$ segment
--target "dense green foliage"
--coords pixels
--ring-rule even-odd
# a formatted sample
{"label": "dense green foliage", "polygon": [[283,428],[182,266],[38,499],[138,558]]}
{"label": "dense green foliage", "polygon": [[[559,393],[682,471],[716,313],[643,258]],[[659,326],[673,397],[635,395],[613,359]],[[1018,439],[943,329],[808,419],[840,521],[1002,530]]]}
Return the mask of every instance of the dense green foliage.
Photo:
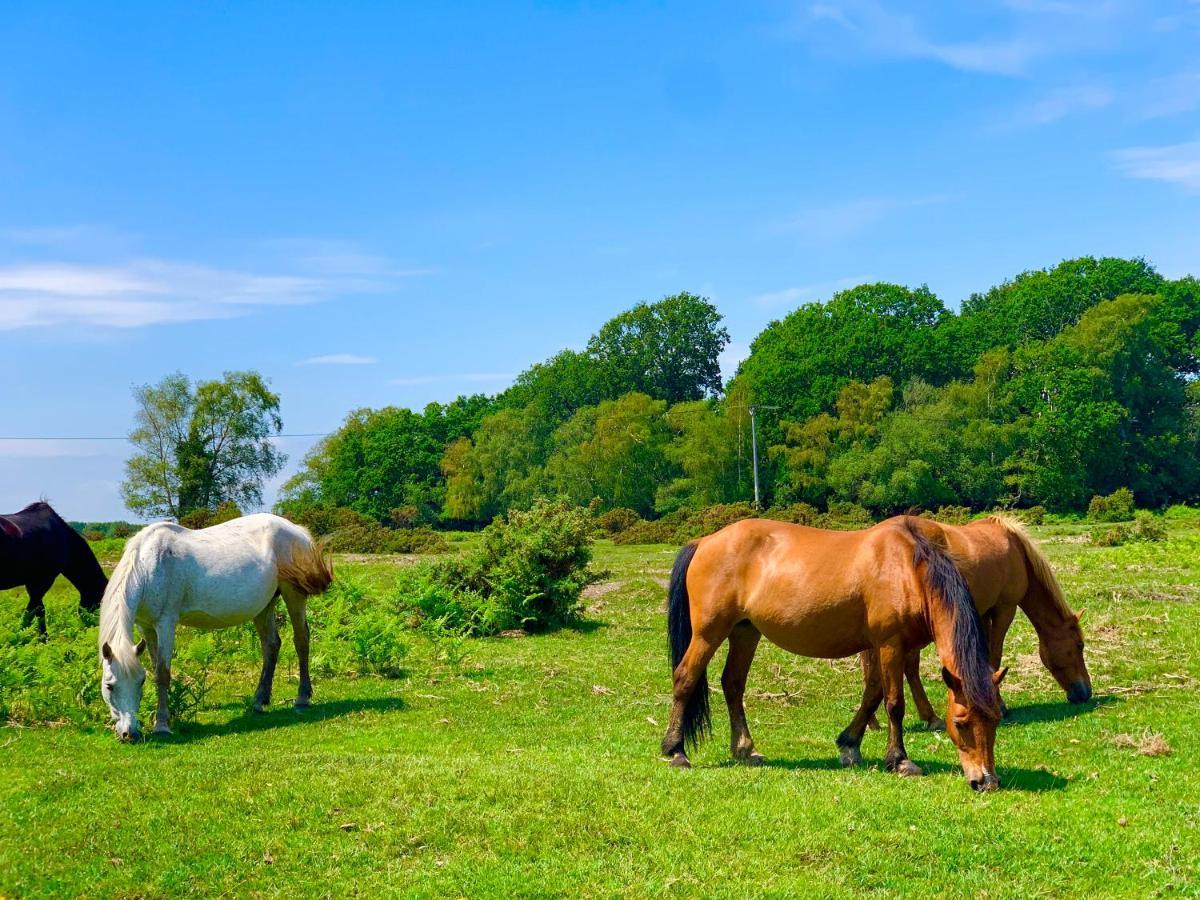
{"label": "dense green foliage", "polygon": [[653,533],[674,534],[702,509],[744,502],[752,496],[749,409],[757,406],[764,499],[773,508],[807,504],[822,513],[849,503],[877,517],[911,509],[1040,507],[1054,511],[1082,511],[1092,497],[1128,488],[1138,505],[1156,507],[1200,497],[1200,285],[1193,279],[1166,280],[1142,259],[1082,258],[1028,273],[967,299],[955,314],[928,290],[883,283],[861,285],[792,311],[759,334],[733,380],[720,390],[717,358],[729,339],[711,302],[686,293],[636,307],[601,326],[583,351],[566,350],[524,372],[496,398],[470,397],[418,413],[395,409],[357,411],[307,458],[304,470],[287,484],[281,510],[301,517],[307,507],[347,507],[383,524],[394,522],[393,510],[434,526],[480,524],[549,496],[605,511],[627,508],[641,519],[675,516]]}
{"label": "dense green foliage", "polygon": [[403,571],[396,591],[400,602],[414,611],[422,625],[475,636],[490,635],[515,628],[534,633],[566,626],[578,620],[581,591],[596,577],[590,568],[594,523],[587,511],[567,502],[542,501],[526,511],[514,510],[504,519],[498,519],[482,531],[480,544],[462,555]]}
{"label": "dense green foliage", "polygon": [[126,476],[120,489],[127,507],[143,516],[168,516],[176,519],[198,510],[214,510],[223,503],[253,507],[262,503],[262,482],[280,472],[286,459],[271,441],[281,431],[280,398],[270,391],[264,378],[256,372],[226,372],[222,379],[192,384],[187,377],[179,373],[166,377],[157,385],[143,385],[133,390],[137,406],[135,426],[128,438],[136,450],[126,463]]}

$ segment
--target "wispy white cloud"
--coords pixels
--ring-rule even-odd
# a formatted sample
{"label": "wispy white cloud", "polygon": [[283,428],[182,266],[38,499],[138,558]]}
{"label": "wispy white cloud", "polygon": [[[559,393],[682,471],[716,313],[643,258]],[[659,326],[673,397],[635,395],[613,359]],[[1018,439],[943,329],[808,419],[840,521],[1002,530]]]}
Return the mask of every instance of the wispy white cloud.
{"label": "wispy white cloud", "polygon": [[372,365],[378,362],[377,358],[347,353],[336,353],[310,357],[301,361],[296,365],[338,365],[349,366]]}
{"label": "wispy white cloud", "polygon": [[265,307],[309,304],[338,296],[376,291],[426,270],[396,268],[379,258],[353,252],[347,245],[299,254],[280,260],[274,273],[213,266],[178,260],[142,258],[102,264],[78,261],[88,255],[82,247],[95,232],[90,226],[58,229],[7,230],[0,235],[11,246],[7,256],[13,258],[11,245],[33,244],[54,248],[56,259],[0,263],[0,331],[55,326],[128,329],[156,325],[240,317]]}
{"label": "wispy white cloud", "polygon": [[1200,190],[1200,140],[1172,145],[1133,147],[1115,151],[1112,158],[1120,172],[1130,178],[1160,181],[1178,185],[1188,190]]}
{"label": "wispy white cloud", "polygon": [[876,0],[825,0],[809,5],[801,21],[793,24],[791,31],[812,39],[814,27],[831,25],[837,29],[841,39],[850,41],[858,52],[886,58],[933,60],[959,70],[1012,76],[1025,74],[1033,60],[1045,52],[1045,47],[1035,36],[1022,33],[999,37],[987,36],[962,39],[940,39],[933,37],[914,15],[892,11]]}
{"label": "wispy white cloud", "polygon": [[1052,124],[1075,114],[1105,108],[1114,102],[1116,95],[1113,91],[1099,84],[1081,84],[1053,89],[1034,101],[1017,109],[1003,118],[995,128],[999,131],[1004,131]]}
{"label": "wispy white cloud", "polygon": [[389,381],[390,384],[401,386],[414,386],[452,382],[474,383],[497,382],[509,381],[516,376],[508,373],[459,373],[455,374],[425,375],[394,378]]}
{"label": "wispy white cloud", "polygon": [[1135,95],[1136,111],[1140,118],[1159,118],[1188,113],[1200,108],[1200,70],[1193,69],[1182,71],[1166,76],[1149,80]]}
{"label": "wispy white cloud", "polygon": [[840,240],[854,236],[888,217],[910,209],[947,202],[952,198],[945,195],[930,195],[914,197],[891,197],[887,196],[865,197],[826,206],[803,210],[775,224],[774,230],[820,240]]}
{"label": "wispy white cloud", "polygon": [[816,300],[826,299],[838,292],[871,281],[869,276],[845,277],[831,281],[787,288],[755,295],[748,298],[748,302],[752,305],[767,309],[796,306]]}

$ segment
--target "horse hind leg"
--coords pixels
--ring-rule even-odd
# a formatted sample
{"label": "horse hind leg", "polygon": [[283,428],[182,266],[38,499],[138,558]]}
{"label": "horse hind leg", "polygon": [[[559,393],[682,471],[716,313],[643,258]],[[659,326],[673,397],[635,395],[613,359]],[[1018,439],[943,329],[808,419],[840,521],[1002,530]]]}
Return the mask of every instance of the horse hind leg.
{"label": "horse hind leg", "polygon": [[295,707],[300,710],[311,705],[312,689],[309,671],[310,633],[306,612],[307,598],[302,594],[285,585],[281,590],[292,628],[294,646],[297,654],[299,671],[299,687]]}
{"label": "horse hind leg", "polygon": [[762,633],[747,620],[734,627],[729,637],[729,650],[721,681],[731,723],[731,752],[734,759],[752,765],[761,765],[766,760],[756,750],[747,724],[743,702],[747,679]]}
{"label": "horse hind leg", "polygon": [[935,712],[926,693],[920,674],[920,650],[914,650],[907,655],[905,662],[905,676],[920,717],[927,725],[930,731],[945,731],[945,723]]}
{"label": "horse hind leg", "polygon": [[254,620],[255,626],[259,636],[263,654],[263,666],[255,697],[254,711],[259,713],[264,711],[270,702],[274,674],[281,644],[275,617],[275,602],[273,598]]}
{"label": "horse hind leg", "polygon": [[[694,735],[699,738],[699,731],[707,728],[707,684],[706,669],[716,651],[727,635],[711,629],[705,632],[694,633],[685,654],[673,674],[672,706],[667,730],[662,743],[662,754],[669,758],[672,766],[679,768],[690,768],[690,762],[686,754],[687,720],[691,714]],[[706,692],[703,698],[693,696],[698,690]]]}

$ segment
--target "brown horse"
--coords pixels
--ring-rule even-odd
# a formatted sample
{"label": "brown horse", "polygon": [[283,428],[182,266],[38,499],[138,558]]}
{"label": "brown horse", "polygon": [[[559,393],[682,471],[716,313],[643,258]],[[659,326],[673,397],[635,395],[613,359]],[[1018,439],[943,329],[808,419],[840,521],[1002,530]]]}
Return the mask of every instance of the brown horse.
{"label": "brown horse", "polygon": [[[933,640],[942,661],[949,702],[958,719],[949,733],[958,748],[965,776],[976,791],[998,788],[994,759],[994,738],[1001,711],[997,688],[1005,673],[991,670],[985,636],[968,587],[947,550],[942,532],[925,520],[901,516],[860,532],[834,532],[763,520],[743,520],[683,548],[675,562],[669,589],[668,627],[673,668],[673,702],[662,750],[674,766],[690,766],[685,749],[710,729],[706,668],[719,645],[728,638],[731,648],[721,680],[731,720],[731,747],[735,759],[761,764],[747,726],[743,704],[746,679],[761,635],[799,656],[837,658],[872,649],[881,661],[882,690],[867,699],[868,716],[885,697],[890,732],[885,766],[903,776],[922,773],[908,757],[903,743],[904,669],[907,654]],[[846,732],[837,741],[846,748]]]}
{"label": "brown horse", "polygon": [[[1040,659],[1065,692],[1070,703],[1084,703],[1092,697],[1091,682],[1083,652],[1084,645],[1079,616],[1071,611],[1046,558],[1017,521],[1003,516],[993,515],[962,526],[938,525],[961,573],[968,583],[988,639],[990,661],[994,670],[1000,667],[1006,635],[1018,609],[1023,611],[1038,635]],[[906,674],[920,717],[934,729],[944,726],[929,702],[919,677],[919,651],[913,651],[906,662]],[[863,669],[867,682],[874,676],[870,655],[863,653]]]}

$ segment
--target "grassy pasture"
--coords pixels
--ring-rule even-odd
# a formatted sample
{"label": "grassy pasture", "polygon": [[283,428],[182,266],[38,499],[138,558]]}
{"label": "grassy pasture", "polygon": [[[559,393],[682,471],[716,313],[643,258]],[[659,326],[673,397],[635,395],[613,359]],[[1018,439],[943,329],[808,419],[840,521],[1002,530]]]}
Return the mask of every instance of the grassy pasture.
{"label": "grassy pasture", "polygon": [[[244,662],[219,675],[198,716],[170,738],[123,747],[99,725],[0,728],[0,896],[229,894],[240,895],[840,895],[852,893],[1008,896],[1200,893],[1200,702],[1200,531],[1178,521],[1169,542],[1096,549],[1064,524],[1039,530],[1075,609],[1084,608],[1095,701],[1071,707],[1038,662],[1032,630],[1020,616],[1009,639],[1006,698],[1014,714],[998,735],[997,760],[1005,790],[981,797],[968,790],[949,741],[912,722],[907,747],[928,777],[903,781],[880,771],[884,735],[869,732],[863,748],[868,769],[841,771],[833,739],[852,713],[860,690],[857,662],[801,660],[764,644],[752,671],[747,700],[751,729],[769,765],[753,770],[729,762],[723,702],[715,695],[716,735],[695,754],[693,771],[670,771],[656,755],[668,705],[662,589],[675,548],[598,546],[596,565],[610,571],[607,583],[591,589],[586,625],[551,635],[470,641],[459,664],[414,633],[404,678],[315,678],[316,707],[294,713],[294,661],[286,632],[273,709],[260,717],[248,713],[257,673]],[[338,573],[381,592],[398,560],[342,559]],[[74,596],[61,580],[48,599],[51,631],[74,617]],[[26,596],[0,592],[0,617],[15,622]],[[944,704],[928,653],[927,676],[936,707]]]}

